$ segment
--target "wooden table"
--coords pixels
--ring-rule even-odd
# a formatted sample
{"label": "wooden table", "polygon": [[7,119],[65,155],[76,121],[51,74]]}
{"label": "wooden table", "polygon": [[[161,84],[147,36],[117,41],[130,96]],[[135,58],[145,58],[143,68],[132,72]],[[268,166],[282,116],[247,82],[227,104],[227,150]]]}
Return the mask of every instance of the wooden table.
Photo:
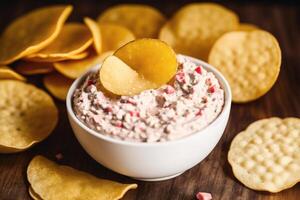
{"label": "wooden table", "polygon": [[[178,177],[170,180],[159,182],[148,182],[136,181],[108,170],[99,164],[86,154],[75,138],[68,122],[64,102],[57,101],[60,113],[60,120],[56,129],[50,137],[30,150],[21,153],[10,155],[0,154],[0,200],[25,200],[30,199],[28,192],[28,183],[26,177],[26,169],[29,162],[34,156],[40,154],[54,160],[57,153],[62,153],[64,158],[59,162],[87,172],[99,177],[124,182],[137,182],[139,186],[137,190],[128,193],[124,199],[149,200],[186,200],[195,199],[195,194],[199,191],[211,192],[214,200],[238,200],[253,199],[292,200],[300,199],[300,183],[288,190],[275,194],[254,191],[245,187],[233,176],[231,168],[226,159],[229,146],[232,139],[238,132],[244,129],[249,123],[262,118],[274,116],[285,117],[291,116],[300,117],[300,14],[300,8],[292,5],[267,5],[260,3],[241,3],[225,2],[224,4],[238,13],[241,21],[253,23],[264,29],[273,33],[279,41],[282,51],[282,69],[278,80],[275,85],[265,96],[254,102],[241,105],[233,104],[229,122],[225,132],[219,143],[206,159],[199,164]],[[11,20],[31,9],[51,3],[51,1],[23,1],[8,1],[0,3],[0,31]],[[75,9],[70,20],[81,21],[84,16],[96,17],[103,10],[114,3],[95,1],[74,1]],[[168,16],[185,3],[181,1],[176,3],[156,1],[148,4],[155,6]],[[36,82],[42,87],[40,83],[40,77],[33,77],[29,81]]]}

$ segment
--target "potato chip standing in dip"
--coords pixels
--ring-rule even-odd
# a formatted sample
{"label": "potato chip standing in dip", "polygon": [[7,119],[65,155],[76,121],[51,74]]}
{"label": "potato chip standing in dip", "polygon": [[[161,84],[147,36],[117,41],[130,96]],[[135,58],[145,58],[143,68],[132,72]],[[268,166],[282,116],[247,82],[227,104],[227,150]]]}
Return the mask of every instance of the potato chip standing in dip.
{"label": "potato chip standing in dip", "polygon": [[72,10],[72,6],[60,5],[62,6],[50,6],[35,10],[25,15],[18,18],[14,21],[5,29],[0,38],[0,64],[8,64],[28,55],[36,52],[46,47],[57,37],[60,32],[63,25],[67,18],[70,14]]}
{"label": "potato chip standing in dip", "polygon": [[138,39],[124,45],[115,52],[113,56],[110,56],[105,59],[100,69],[99,74],[100,80],[105,89],[117,95],[134,95],[148,89],[158,88],[160,86],[168,82],[176,73],[178,64],[177,63],[176,55],[172,48],[162,41],[155,39]]}
{"label": "potato chip standing in dip", "polygon": [[133,69],[137,71],[138,73],[143,75],[144,78],[149,80],[159,85],[167,83],[174,76],[177,71],[178,65],[176,55],[173,49],[169,45],[164,42],[157,39],[139,39],[128,43],[117,50],[114,55],[119,58]]}

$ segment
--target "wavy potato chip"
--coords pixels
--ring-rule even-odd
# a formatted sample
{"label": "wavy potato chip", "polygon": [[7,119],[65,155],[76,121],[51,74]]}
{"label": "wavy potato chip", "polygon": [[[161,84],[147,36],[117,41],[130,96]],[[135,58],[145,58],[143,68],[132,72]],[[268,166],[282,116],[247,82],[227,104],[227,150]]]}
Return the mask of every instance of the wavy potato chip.
{"label": "wavy potato chip", "polygon": [[9,67],[5,66],[0,66],[0,80],[3,79],[11,79],[23,81],[26,81],[26,78],[16,72]]}
{"label": "wavy potato chip", "polygon": [[114,55],[119,58],[134,70],[144,77],[146,79],[154,83],[159,86],[168,82],[175,74],[177,70],[177,61],[175,53],[171,47],[165,43],[157,39],[139,39],[128,43],[117,50]]}
{"label": "wavy potato chip", "polygon": [[44,76],[43,81],[44,85],[49,92],[55,97],[60,100],[65,100],[69,89],[71,85],[73,82],[73,80],[67,78],[58,73],[52,73]]}
{"label": "wavy potato chip", "polygon": [[69,60],[80,60],[87,57],[89,55],[88,51],[84,51],[84,52],[78,54],[72,55],[61,57],[62,56],[54,57],[44,57],[46,58],[38,57],[26,57],[22,59],[22,60],[30,62],[35,62],[46,63],[50,63],[62,61]]}
{"label": "wavy potato chip", "polygon": [[240,23],[238,26],[236,31],[248,31],[259,30],[259,27],[255,26],[257,25],[246,23]]}
{"label": "wavy potato chip", "polygon": [[118,5],[108,9],[101,14],[98,18],[98,23],[113,23],[118,24],[124,26],[133,32],[137,38],[157,38],[159,30],[166,20],[164,16],[157,10],[151,6],[135,4],[121,4],[123,5]]}
{"label": "wavy potato chip", "polygon": [[77,170],[67,166],[59,165],[41,156],[35,156],[29,164],[27,171],[27,177],[30,184],[31,190],[34,197],[39,197],[45,200],[56,200],[60,199],[67,200],[81,199],[98,200],[117,200],[122,198],[128,190],[137,188],[137,184],[124,184],[108,180],[98,178],[91,175],[87,173]]}
{"label": "wavy potato chip", "polygon": [[152,82],[147,80],[140,75],[134,70],[125,63],[122,60],[115,56],[108,56],[104,61],[100,69],[100,80],[105,89],[106,89],[114,94],[121,95],[134,95],[139,93],[147,89],[150,89],[158,87],[158,85]]}
{"label": "wavy potato chip", "polygon": [[238,102],[240,103],[252,101],[260,97],[269,91],[276,81],[279,74],[281,62],[281,51],[278,43],[275,37],[266,31],[256,30],[257,31],[246,32],[238,31],[224,34],[214,45],[210,53],[208,62],[222,72],[222,73],[229,82],[232,92],[232,97],[234,102]]}
{"label": "wavy potato chip", "polygon": [[102,35],[102,44],[103,52],[111,51],[115,51],[116,50],[127,43],[134,40],[135,38],[134,34],[128,29],[122,26],[115,24],[110,24],[106,23],[105,25],[104,23],[99,25]]}
{"label": "wavy potato chip", "polygon": [[52,63],[41,63],[25,61],[20,61],[18,62],[17,62],[14,68],[18,73],[25,75],[45,74],[49,73],[53,71],[54,71],[54,67]]}
{"label": "wavy potato chip", "polygon": [[51,6],[37,9],[27,14],[20,17],[15,20],[5,29],[0,38],[0,64],[8,64],[28,55],[36,52],[44,48],[50,44],[57,37],[61,30],[64,23],[70,14],[72,10],[72,6],[66,6],[62,5],[60,6]]}
{"label": "wavy potato chip", "polygon": [[100,28],[97,22],[90,18],[86,17],[84,19],[84,23],[86,24],[90,31],[93,37],[93,44],[95,51],[99,54],[101,53],[102,49],[102,38]]}
{"label": "wavy potato chip", "polygon": [[236,30],[239,23],[239,20],[237,15],[228,9],[220,5],[213,3],[192,3],[194,4],[189,4],[183,7],[178,11],[175,14],[172,18],[161,30],[158,38],[164,41],[173,47],[176,52],[202,59],[207,60],[208,55],[211,48],[215,41],[223,34],[229,31]]}
{"label": "wavy potato chip", "polygon": [[52,99],[48,94],[32,85],[18,81],[10,80],[1,80],[0,85],[0,153],[12,153],[22,151],[43,140],[53,131],[58,121],[58,111]]}
{"label": "wavy potato chip", "polygon": [[104,59],[108,56],[113,54],[112,50],[111,52],[107,52],[100,55],[98,55],[94,53],[90,54],[90,56],[84,59],[76,61],[67,61],[54,63],[54,66],[56,70],[65,76],[71,79],[75,79],[82,75],[85,72],[92,67],[93,67],[97,64],[98,64],[102,63]]}
{"label": "wavy potato chip", "polygon": [[93,42],[93,39],[91,34],[89,30],[84,24],[72,22],[73,23],[67,23],[63,26],[61,31],[57,38],[50,44],[45,48],[38,52],[28,55],[27,58],[39,58],[43,59],[48,58],[60,58],[71,57],[79,54],[86,50]]}
{"label": "wavy potato chip", "polygon": [[252,189],[273,192],[278,192],[291,187],[300,182],[300,118],[285,118],[283,119],[275,117],[270,118],[259,120],[251,124],[243,131],[236,135],[231,144],[228,154],[228,160],[232,168],[235,177],[246,186]]}
{"label": "wavy potato chip", "polygon": [[148,89],[156,88],[163,84],[167,83],[175,74],[177,70],[177,61],[175,52],[165,43],[159,40],[153,39],[139,39],[128,43],[116,51],[113,56],[110,56],[105,59],[100,69],[99,73],[100,81],[104,88],[114,94],[121,95],[134,95]]}

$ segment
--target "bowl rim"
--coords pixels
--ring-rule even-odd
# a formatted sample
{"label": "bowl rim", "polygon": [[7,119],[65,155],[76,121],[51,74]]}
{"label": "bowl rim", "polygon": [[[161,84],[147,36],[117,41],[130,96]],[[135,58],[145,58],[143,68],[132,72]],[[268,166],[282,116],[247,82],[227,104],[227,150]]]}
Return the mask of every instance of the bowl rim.
{"label": "bowl rim", "polygon": [[209,64],[199,59],[184,55],[178,53],[177,56],[182,56],[187,59],[197,64],[203,66],[207,70],[211,72],[216,76],[224,90],[224,104],[221,113],[211,122],[207,126],[202,129],[184,137],[174,140],[167,141],[161,142],[156,142],[150,143],[138,142],[126,141],[110,137],[100,133],[92,129],[87,126],[76,117],[73,110],[72,101],[74,92],[78,87],[91,72],[94,72],[100,68],[100,63],[91,68],[75,80],[72,84],[68,91],[66,101],[66,105],[69,119],[71,117],[74,122],[88,133],[98,138],[106,141],[111,143],[128,146],[140,146],[149,147],[158,146],[162,146],[179,143],[189,140],[191,140],[199,135],[207,129],[213,126],[221,121],[225,117],[226,113],[225,111],[229,109],[229,113],[230,112],[232,96],[230,87],[228,82],[222,74],[215,68]]}

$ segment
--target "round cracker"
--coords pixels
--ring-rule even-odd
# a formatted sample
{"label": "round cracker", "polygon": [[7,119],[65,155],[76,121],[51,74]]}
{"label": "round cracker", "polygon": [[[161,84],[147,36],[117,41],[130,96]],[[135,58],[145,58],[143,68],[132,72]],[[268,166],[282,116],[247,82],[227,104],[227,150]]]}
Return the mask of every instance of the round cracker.
{"label": "round cracker", "polygon": [[8,64],[28,55],[36,52],[44,48],[50,44],[58,35],[63,25],[67,18],[70,14],[72,10],[72,6],[50,6],[35,10],[25,15],[18,18],[14,21],[5,29],[0,38],[0,64]]}
{"label": "round cracker", "polygon": [[46,74],[51,72],[54,71],[54,68],[52,63],[42,63],[32,62],[24,61],[20,61],[18,62],[17,62],[14,68],[18,73],[25,75],[31,75],[42,74]]}
{"label": "round cracker", "polygon": [[246,186],[255,190],[260,190],[272,192],[278,192],[291,187],[300,181],[300,118],[288,118],[282,119],[274,117],[257,121],[249,125],[247,129],[238,134],[232,141],[228,155],[228,160],[233,170],[234,176]]}
{"label": "round cracker", "polygon": [[9,67],[5,66],[0,66],[0,80],[3,79],[11,79],[23,81],[26,81],[26,78],[16,72]]}
{"label": "round cracker", "polygon": [[102,63],[104,59],[108,56],[113,54],[112,50],[108,52],[106,52],[100,55],[94,53],[90,54],[91,55],[86,58],[81,60],[75,61],[67,61],[54,63],[54,66],[56,70],[65,76],[71,79],[75,79],[82,75],[85,72],[92,67],[93,67],[97,64],[98,64]]}
{"label": "round cracker", "polygon": [[41,59],[50,58],[68,58],[81,53],[87,49],[93,42],[93,39],[91,34],[89,30],[84,24],[71,22],[73,23],[68,23],[64,25],[60,33],[56,39],[49,45],[45,48],[38,52],[28,55],[27,58],[43,58]]}
{"label": "round cracker", "polygon": [[163,40],[173,47],[176,52],[195,57],[205,60],[207,60],[208,54],[212,46],[217,39],[223,34],[229,31],[236,30],[239,22],[238,16],[230,10],[220,5],[213,3],[192,3],[194,4],[189,4],[181,8],[172,18],[161,30],[159,35],[159,39]]}
{"label": "round cracker", "polygon": [[43,140],[53,131],[58,121],[58,111],[52,99],[48,94],[32,85],[18,81],[10,80],[4,80],[0,82],[0,153],[10,153],[22,151]]}
{"label": "round cracker", "polygon": [[44,76],[43,81],[44,85],[51,94],[55,97],[60,100],[65,100],[69,89],[73,81],[73,80],[67,78],[58,73],[52,73]]}
{"label": "round cracker", "polygon": [[275,37],[266,31],[258,30],[257,31],[245,32],[232,32],[224,34],[215,44],[212,49],[209,56],[209,63],[221,71],[230,84],[234,102],[248,102],[257,99],[269,91],[277,79],[280,70],[281,60],[281,51],[278,43]]}
{"label": "round cracker", "polygon": [[156,9],[150,6],[145,5],[133,4],[125,4],[121,5],[118,5],[110,8],[103,12],[98,18],[98,22],[103,23],[113,23],[118,24],[124,26],[133,32],[137,38],[157,38],[160,29],[166,21],[165,17]]}
{"label": "round cracker", "polygon": [[86,24],[90,31],[93,37],[93,45],[95,50],[99,55],[101,52],[102,48],[102,44],[101,33],[100,28],[97,22],[90,18],[86,17],[84,19],[84,23]]}
{"label": "round cracker", "polygon": [[99,24],[102,35],[102,46],[103,52],[112,51],[114,51],[118,49],[127,43],[135,39],[135,37],[133,33],[128,29],[122,26],[115,24],[111,24],[105,23],[107,24]]}

